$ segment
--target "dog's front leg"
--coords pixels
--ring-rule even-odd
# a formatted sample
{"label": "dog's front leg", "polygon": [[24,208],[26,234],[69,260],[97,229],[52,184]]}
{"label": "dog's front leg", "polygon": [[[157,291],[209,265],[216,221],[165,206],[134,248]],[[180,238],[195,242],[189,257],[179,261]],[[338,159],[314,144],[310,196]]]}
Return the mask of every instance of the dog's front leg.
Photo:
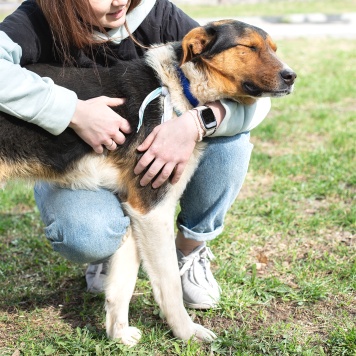
{"label": "dog's front leg", "polygon": [[174,237],[174,225],[173,221],[175,206],[171,201],[161,202],[156,208],[155,208],[145,215],[130,214],[134,228],[140,255],[151,282],[155,298],[168,323],[172,329],[174,335],[180,339],[187,340],[193,337],[205,341],[211,341],[216,338],[214,333],[200,325],[193,322],[185,309],[183,302],[181,283],[176,252]]}
{"label": "dog's front leg", "polygon": [[128,318],[129,308],[129,304],[135,287],[140,261],[135,240],[130,228],[125,236],[127,236],[123,244],[111,258],[109,268],[105,291],[106,297],[106,329],[108,337],[114,339],[118,339],[124,344],[130,346],[135,346],[141,337],[141,333],[139,329],[129,326]]}

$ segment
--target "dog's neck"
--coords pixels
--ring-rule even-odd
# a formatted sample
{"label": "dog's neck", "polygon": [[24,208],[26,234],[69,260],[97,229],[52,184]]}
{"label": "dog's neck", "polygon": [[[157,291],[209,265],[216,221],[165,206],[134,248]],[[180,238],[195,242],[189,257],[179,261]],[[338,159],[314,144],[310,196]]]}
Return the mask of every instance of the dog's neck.
{"label": "dog's neck", "polygon": [[180,81],[183,91],[183,92],[187,99],[193,107],[197,107],[199,105],[199,101],[198,100],[192,93],[190,89],[190,82],[188,78],[185,75],[181,68],[177,65],[176,68]]}
{"label": "dog's neck", "polygon": [[[172,44],[154,47],[147,52],[145,56],[145,60],[148,65],[153,68],[162,84],[162,85],[167,87],[170,93],[173,107],[179,112],[184,112],[198,105],[201,105],[208,102],[221,99],[222,98],[216,97],[216,93],[209,89],[206,76],[199,70],[195,67],[194,63],[190,62],[186,63],[178,70],[179,64],[179,59],[176,50]],[[184,84],[182,84],[182,80],[183,76],[189,83],[189,91],[188,98],[184,90]],[[190,95],[197,100],[190,102],[189,98]]]}

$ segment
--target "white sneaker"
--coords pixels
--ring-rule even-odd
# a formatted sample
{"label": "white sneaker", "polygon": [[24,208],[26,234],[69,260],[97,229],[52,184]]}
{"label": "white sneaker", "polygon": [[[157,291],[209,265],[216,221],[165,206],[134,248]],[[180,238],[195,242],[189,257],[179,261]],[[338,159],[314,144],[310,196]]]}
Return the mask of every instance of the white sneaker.
{"label": "white sneaker", "polygon": [[197,309],[208,309],[216,307],[220,299],[221,289],[212,274],[210,268],[210,260],[214,259],[214,256],[209,248],[204,243],[196,248],[186,257],[181,251],[177,249],[177,255],[181,278],[183,293],[183,300],[186,307]]}
{"label": "white sneaker", "polygon": [[107,271],[108,263],[106,262],[107,263],[95,264],[90,264],[87,268],[85,276],[87,284],[87,291],[93,293],[99,293],[104,292],[104,288],[107,275]]}

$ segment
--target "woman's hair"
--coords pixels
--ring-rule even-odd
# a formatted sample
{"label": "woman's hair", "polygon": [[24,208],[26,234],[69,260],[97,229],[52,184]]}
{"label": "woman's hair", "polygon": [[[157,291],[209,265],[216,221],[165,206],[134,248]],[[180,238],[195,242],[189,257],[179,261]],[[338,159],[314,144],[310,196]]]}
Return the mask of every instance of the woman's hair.
{"label": "woman's hair", "polygon": [[[96,29],[103,33],[107,32],[99,22],[88,0],[36,0],[48,22],[51,29],[55,47],[64,62],[71,62],[72,58],[70,54],[72,48],[82,49],[87,48],[91,51],[94,44],[102,43],[102,40],[95,39],[92,32]],[[140,4],[141,0],[131,0],[129,3],[128,13]]]}

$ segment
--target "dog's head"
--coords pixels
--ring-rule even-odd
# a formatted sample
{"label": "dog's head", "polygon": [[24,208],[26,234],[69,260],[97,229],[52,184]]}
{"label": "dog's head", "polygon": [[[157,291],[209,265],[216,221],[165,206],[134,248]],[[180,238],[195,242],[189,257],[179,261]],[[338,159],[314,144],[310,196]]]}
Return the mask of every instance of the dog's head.
{"label": "dog's head", "polygon": [[182,42],[182,52],[181,65],[192,61],[199,70],[204,72],[209,86],[219,91],[222,97],[233,99],[245,104],[251,104],[259,97],[267,96],[278,97],[290,94],[293,89],[293,85],[297,74],[276,56],[276,46],[268,34],[260,28],[241,22],[232,20],[223,20],[210,23],[206,26],[195,28],[186,35]]}

